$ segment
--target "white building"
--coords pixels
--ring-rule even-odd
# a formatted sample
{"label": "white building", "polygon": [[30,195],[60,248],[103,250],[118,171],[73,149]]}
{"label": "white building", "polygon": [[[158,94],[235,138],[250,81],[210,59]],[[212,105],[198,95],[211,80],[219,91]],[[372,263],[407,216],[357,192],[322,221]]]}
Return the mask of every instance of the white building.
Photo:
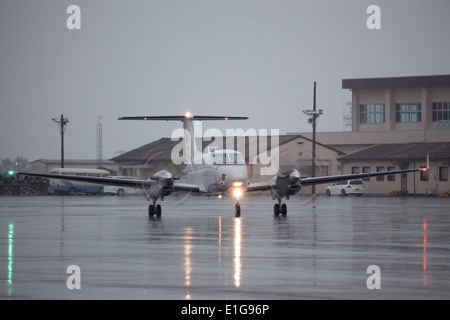
{"label": "white building", "polygon": [[[50,173],[53,168],[61,168],[61,160],[45,159],[39,159],[29,163],[30,167],[28,172],[37,173]],[[97,160],[81,160],[65,159],[64,164],[65,168],[72,168],[93,169],[98,169],[98,164]],[[107,160],[103,160],[101,168],[109,171],[114,175],[117,171],[117,164],[113,161]]]}

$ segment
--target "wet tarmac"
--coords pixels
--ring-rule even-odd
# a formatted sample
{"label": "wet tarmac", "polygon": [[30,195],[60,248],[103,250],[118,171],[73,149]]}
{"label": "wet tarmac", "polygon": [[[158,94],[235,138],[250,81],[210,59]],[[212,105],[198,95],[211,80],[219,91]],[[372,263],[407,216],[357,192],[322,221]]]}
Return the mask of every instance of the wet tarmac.
{"label": "wet tarmac", "polygon": [[241,202],[242,218],[234,218],[232,199],[219,200],[193,197],[185,202],[183,198],[169,197],[163,203],[163,218],[151,220],[147,215],[147,202],[141,197],[80,196],[70,197],[0,197],[0,299],[450,299],[450,199],[420,197],[416,198],[328,197],[297,197],[288,201],[288,217],[273,217],[273,200],[267,195],[248,197]]}

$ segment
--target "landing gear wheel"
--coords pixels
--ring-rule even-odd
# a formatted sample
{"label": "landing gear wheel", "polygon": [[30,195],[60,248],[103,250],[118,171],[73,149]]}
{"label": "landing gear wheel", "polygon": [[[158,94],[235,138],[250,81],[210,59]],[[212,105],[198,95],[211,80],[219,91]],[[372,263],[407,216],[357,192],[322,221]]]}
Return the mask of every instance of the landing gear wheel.
{"label": "landing gear wheel", "polygon": [[238,202],[235,206],[235,217],[237,217],[237,218],[241,216],[241,208],[239,203]]}
{"label": "landing gear wheel", "polygon": [[159,204],[155,206],[156,205],[150,204],[148,208],[148,212],[149,218],[152,218],[155,214],[156,216],[156,217],[160,218],[162,213],[162,208]]}
{"label": "landing gear wheel", "polygon": [[77,191],[74,187],[70,187],[68,191],[68,193],[70,196],[74,196],[75,195]]}
{"label": "landing gear wheel", "polygon": [[155,213],[155,206],[153,205],[149,205],[148,210],[149,219],[150,218],[152,218]]}
{"label": "landing gear wheel", "polygon": [[281,204],[280,203],[276,203],[274,206],[274,215],[275,217],[280,215],[281,214],[284,218],[287,214],[287,205],[285,203]]}
{"label": "landing gear wheel", "polygon": [[274,211],[274,216],[278,216],[280,213],[280,206],[277,202],[274,206],[274,210],[273,213]]}
{"label": "landing gear wheel", "polygon": [[162,211],[161,205],[158,204],[156,207],[156,215],[158,218],[161,217]]}
{"label": "landing gear wheel", "polygon": [[281,206],[281,213],[283,217],[286,217],[287,213],[287,206],[284,202]]}

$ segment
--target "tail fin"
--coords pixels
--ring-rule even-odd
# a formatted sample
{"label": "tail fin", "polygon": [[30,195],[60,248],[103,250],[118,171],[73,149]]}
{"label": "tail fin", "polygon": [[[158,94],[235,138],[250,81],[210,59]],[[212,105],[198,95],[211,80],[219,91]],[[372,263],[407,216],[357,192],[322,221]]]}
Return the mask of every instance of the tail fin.
{"label": "tail fin", "polygon": [[196,143],[194,133],[194,128],[193,121],[200,121],[207,120],[205,121],[214,120],[247,120],[248,117],[222,116],[198,116],[192,115],[189,111],[185,115],[177,116],[141,116],[121,117],[117,120],[142,120],[165,121],[183,121],[183,127],[188,133],[189,131],[191,142],[190,140],[191,163],[194,163],[193,158],[195,154],[196,147]]}

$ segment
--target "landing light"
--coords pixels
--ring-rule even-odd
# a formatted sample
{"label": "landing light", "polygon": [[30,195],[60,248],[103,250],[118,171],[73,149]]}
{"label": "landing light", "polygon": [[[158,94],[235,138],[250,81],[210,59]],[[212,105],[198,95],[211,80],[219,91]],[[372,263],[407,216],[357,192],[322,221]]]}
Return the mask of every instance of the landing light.
{"label": "landing light", "polygon": [[233,182],[232,186],[233,185],[235,187],[240,187],[244,184],[241,182]]}
{"label": "landing light", "polygon": [[190,119],[188,118],[192,118],[192,114],[190,112],[186,112],[185,114],[185,118]]}
{"label": "landing light", "polygon": [[243,191],[240,187],[236,187],[233,191],[233,195],[236,199],[240,199],[241,195],[242,197]]}

